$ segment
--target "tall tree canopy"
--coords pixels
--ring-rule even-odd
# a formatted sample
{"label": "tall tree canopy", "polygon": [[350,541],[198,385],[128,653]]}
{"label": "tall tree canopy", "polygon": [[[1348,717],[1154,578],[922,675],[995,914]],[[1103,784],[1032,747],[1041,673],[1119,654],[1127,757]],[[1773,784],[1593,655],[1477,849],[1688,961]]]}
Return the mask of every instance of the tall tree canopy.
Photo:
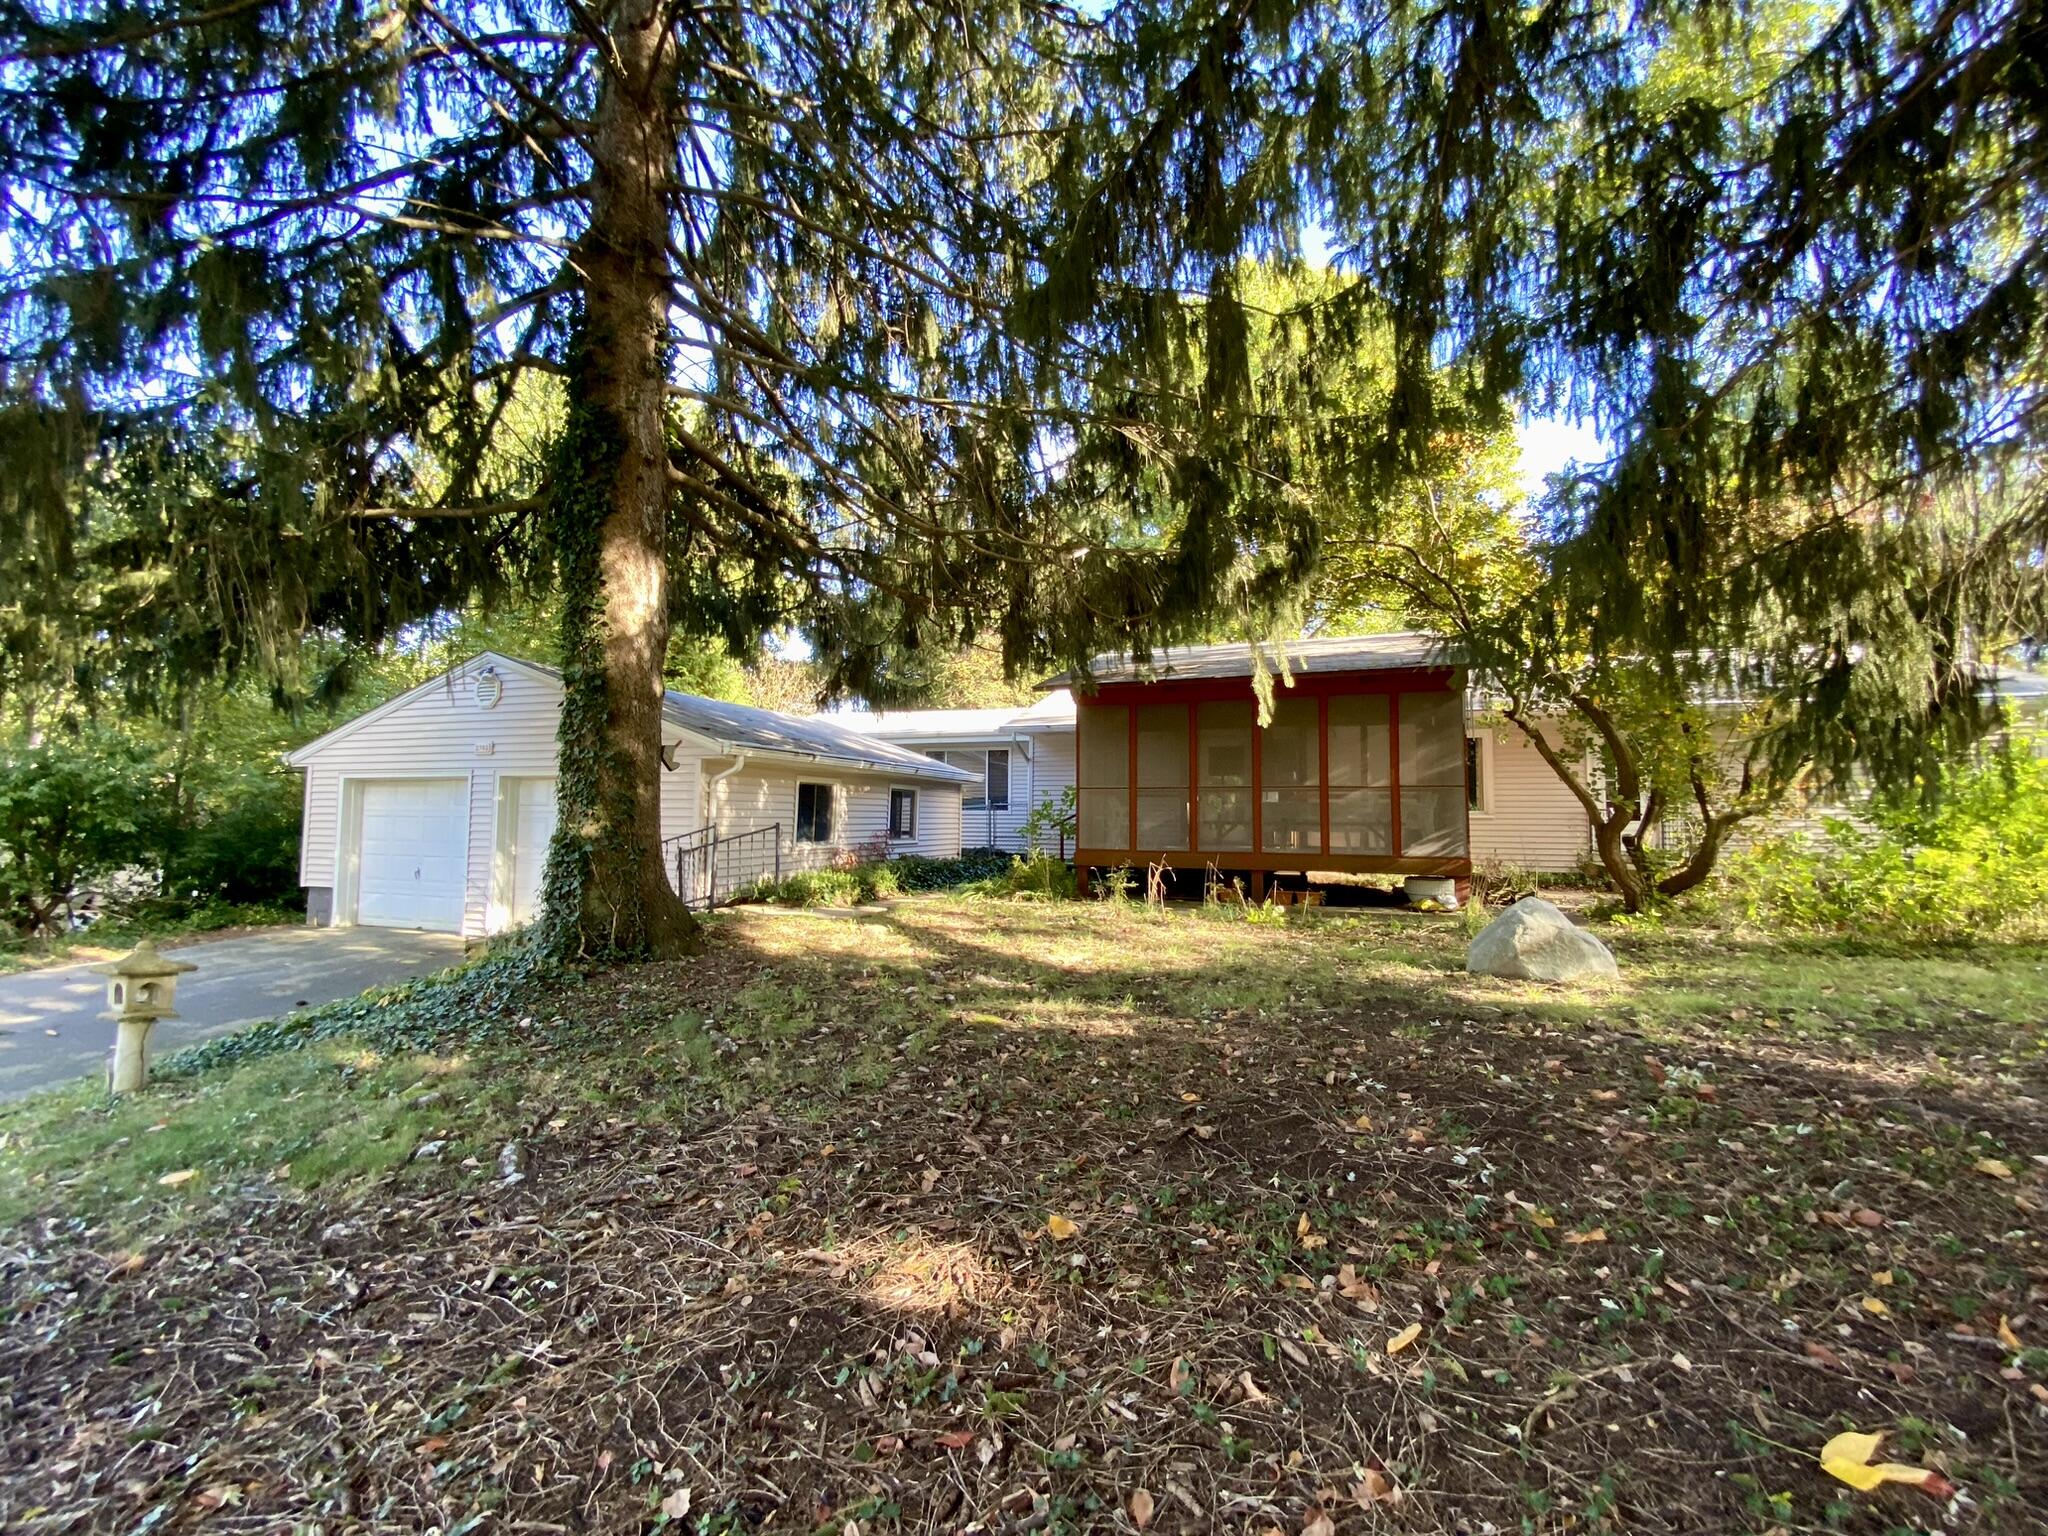
{"label": "tall tree canopy", "polygon": [[[1557,634],[1676,672],[1726,672],[1794,644],[1811,681],[1785,729],[1828,763],[1902,775],[1985,723],[1976,685],[1992,632],[2041,618],[2045,115],[2042,0],[1896,0],[1804,9],[1770,0],[1607,9],[1455,0],[1126,0],[1098,19],[1045,0],[743,0],[331,5],[299,0],[0,0],[1,562],[37,583],[63,576],[81,547],[79,480],[119,463],[136,583],[100,583],[99,634],[134,629],[166,667],[289,662],[289,637],[312,628],[372,636],[544,570],[562,587],[569,684],[553,909],[572,947],[667,948],[685,931],[656,859],[659,674],[673,620],[749,643],[772,623],[803,627],[838,685],[859,685],[904,651],[996,633],[1012,665],[1176,639],[1231,611],[1256,628],[1289,612],[1318,552],[1317,491],[1340,473],[1368,531],[1450,440],[1498,429],[1517,400],[1589,410],[1616,450],[1553,517]],[[1311,220],[1328,232],[1346,285],[1292,305],[1302,365],[1259,406],[1248,258],[1286,263]],[[1334,396],[1319,360],[1371,327],[1385,338],[1390,381],[1344,442],[1299,427]],[[493,452],[525,380],[562,376],[565,425],[544,457]],[[1928,489],[2006,472],[1996,523],[1961,550],[1929,510]],[[27,611],[9,629],[47,652],[56,617]]]}
{"label": "tall tree canopy", "polygon": [[[1081,419],[1108,409],[1141,423],[1136,372],[1104,376],[1103,334],[1086,322],[1099,255],[1051,249],[1063,199],[1103,161],[1073,146],[1116,131],[1076,78],[1080,58],[1117,40],[1049,0],[867,0],[702,6],[685,0],[352,6],[293,0],[9,0],[0,7],[0,353],[6,373],[0,559],[40,592],[57,592],[87,546],[132,563],[139,579],[95,586],[96,626],[140,672],[254,663],[289,672],[293,637],[316,630],[373,638],[541,571],[563,588],[567,674],[556,910],[574,947],[672,948],[687,928],[657,861],[660,668],[674,618],[750,647],[769,624],[800,623],[843,684],[857,683],[894,650],[996,631],[1011,662],[1077,657],[1119,634],[1166,632],[1217,601],[1250,604],[1299,574],[1304,530],[1268,528],[1258,502],[1216,508],[1203,540],[1123,539],[1129,524],[1063,468]],[[496,451],[529,379],[563,377],[566,424],[544,458]],[[23,663],[56,655],[43,614],[11,625]]]}

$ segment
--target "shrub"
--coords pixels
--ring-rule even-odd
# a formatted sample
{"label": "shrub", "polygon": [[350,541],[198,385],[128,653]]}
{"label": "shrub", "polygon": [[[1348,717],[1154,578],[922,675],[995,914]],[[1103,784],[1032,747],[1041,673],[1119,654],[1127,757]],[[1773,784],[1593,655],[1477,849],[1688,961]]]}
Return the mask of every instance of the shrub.
{"label": "shrub", "polygon": [[1007,851],[996,848],[967,849],[957,858],[944,859],[919,856],[852,862],[836,856],[830,868],[797,872],[776,880],[762,880],[749,893],[749,899],[789,906],[839,906],[862,905],[906,891],[931,891],[966,887],[1003,875],[1014,859]]}
{"label": "shrub", "polygon": [[1818,839],[1786,835],[1764,839],[1730,859],[1720,888],[1723,901],[1745,922],[1780,930],[1839,933],[1947,943],[2038,926],[2048,919],[2048,761],[2033,755],[2034,742],[2023,737],[1952,772],[1934,804],[1873,805],[1867,825],[1830,817]]}
{"label": "shrub", "polygon": [[1076,881],[1072,866],[1041,849],[1035,849],[1024,857],[1009,856],[1007,867],[997,874],[974,880],[963,887],[970,894],[990,897],[1040,900],[1071,898],[1076,895]]}

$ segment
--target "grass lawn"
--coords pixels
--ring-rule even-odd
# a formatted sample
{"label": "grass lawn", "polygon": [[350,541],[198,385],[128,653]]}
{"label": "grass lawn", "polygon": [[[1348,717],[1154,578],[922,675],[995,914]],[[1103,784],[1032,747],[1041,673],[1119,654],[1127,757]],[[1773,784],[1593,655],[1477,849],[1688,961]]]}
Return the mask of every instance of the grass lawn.
{"label": "grass lawn", "polygon": [[[2048,1133],[2048,951],[2033,947],[1922,955],[1747,944],[1697,931],[1613,933],[1625,983],[1584,993],[1466,977],[1459,920],[1371,914],[1272,924],[1183,912],[918,898],[871,917],[746,910],[719,917],[704,957],[496,995],[472,987],[442,1041],[420,1051],[337,1038],[171,1082],[115,1109],[77,1088],[0,1111],[0,1529],[49,1530],[834,1531],[1368,1531],[2041,1531],[2048,1517],[2048,1314],[2041,1217]],[[1939,1469],[1960,1492],[1851,1488],[1816,1465],[1819,1446],[1847,1428],[1887,1433],[1882,1458]]]}

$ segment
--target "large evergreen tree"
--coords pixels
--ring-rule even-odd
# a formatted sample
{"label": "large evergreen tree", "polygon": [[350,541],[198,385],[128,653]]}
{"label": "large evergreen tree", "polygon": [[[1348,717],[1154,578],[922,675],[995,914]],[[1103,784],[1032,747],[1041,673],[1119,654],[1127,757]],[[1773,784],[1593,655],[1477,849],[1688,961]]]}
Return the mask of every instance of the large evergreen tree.
{"label": "large evergreen tree", "polygon": [[[313,631],[371,640],[529,577],[560,584],[568,685],[551,913],[567,948],[672,950],[688,930],[657,860],[660,671],[675,618],[749,649],[771,624],[803,626],[839,685],[857,684],[896,652],[996,633],[1011,664],[1077,658],[1104,638],[1170,631],[1216,600],[1252,605],[1300,569],[1299,544],[1215,505],[1205,539],[1167,548],[1084,496],[1059,461],[1111,394],[1125,423],[1143,418],[1134,372],[1103,389],[1105,333],[1086,323],[1104,251],[1049,252],[1048,230],[1118,124],[1074,82],[1085,55],[1115,40],[1049,0],[827,0],[706,6],[679,0],[358,6],[305,0],[8,0],[0,6],[0,367],[5,367],[0,562],[40,594],[67,590],[86,552],[135,566],[135,582],[96,568],[93,632],[145,690],[154,678],[242,664],[290,675],[295,638]],[[563,377],[566,427],[545,459],[493,451],[535,373]],[[9,627],[18,667],[61,664],[61,619],[29,603]],[[110,535],[102,494],[111,475],[124,512]]]}

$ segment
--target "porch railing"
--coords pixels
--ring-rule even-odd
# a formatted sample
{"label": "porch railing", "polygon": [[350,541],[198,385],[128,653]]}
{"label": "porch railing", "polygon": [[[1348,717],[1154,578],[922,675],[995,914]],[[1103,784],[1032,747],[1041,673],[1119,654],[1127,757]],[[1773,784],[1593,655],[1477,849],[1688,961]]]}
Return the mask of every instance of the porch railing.
{"label": "porch railing", "polygon": [[712,824],[664,841],[663,852],[675,890],[689,909],[704,911],[726,904],[764,880],[780,880],[782,868],[781,826],[780,822],[723,836]]}

